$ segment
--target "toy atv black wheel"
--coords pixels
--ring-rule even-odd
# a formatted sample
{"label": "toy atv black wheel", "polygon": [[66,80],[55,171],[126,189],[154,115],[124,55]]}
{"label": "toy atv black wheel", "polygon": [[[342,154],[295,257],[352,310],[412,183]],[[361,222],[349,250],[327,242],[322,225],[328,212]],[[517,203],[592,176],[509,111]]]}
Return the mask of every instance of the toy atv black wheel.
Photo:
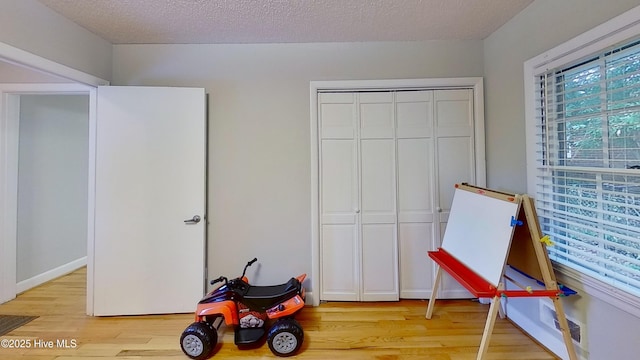
{"label": "toy atv black wheel", "polygon": [[274,324],[269,331],[267,341],[270,350],[276,355],[282,357],[286,357],[294,355],[299,349],[302,344],[304,337],[302,328],[296,320],[292,319],[281,319]]}
{"label": "toy atv black wheel", "polygon": [[209,357],[217,344],[217,331],[207,323],[203,322],[194,322],[185,329],[180,339],[181,348],[186,355],[192,359],[201,360]]}

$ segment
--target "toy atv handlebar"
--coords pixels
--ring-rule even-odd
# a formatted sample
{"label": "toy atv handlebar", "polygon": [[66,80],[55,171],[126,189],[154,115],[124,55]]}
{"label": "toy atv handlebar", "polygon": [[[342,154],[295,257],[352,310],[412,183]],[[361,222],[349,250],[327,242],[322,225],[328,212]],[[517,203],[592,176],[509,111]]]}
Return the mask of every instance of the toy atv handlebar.
{"label": "toy atv handlebar", "polygon": [[257,261],[257,258],[255,258],[251,260],[245,265],[241,278],[244,278],[246,273],[247,268],[251,266],[252,265]]}
{"label": "toy atv handlebar", "polygon": [[[224,281],[226,285],[227,283],[228,285],[228,281],[227,277],[223,276],[221,276],[218,278],[210,281],[210,285],[214,285],[219,282]],[[250,260],[245,266],[241,277],[239,278],[244,280],[246,272],[247,268],[257,261],[257,258]]]}

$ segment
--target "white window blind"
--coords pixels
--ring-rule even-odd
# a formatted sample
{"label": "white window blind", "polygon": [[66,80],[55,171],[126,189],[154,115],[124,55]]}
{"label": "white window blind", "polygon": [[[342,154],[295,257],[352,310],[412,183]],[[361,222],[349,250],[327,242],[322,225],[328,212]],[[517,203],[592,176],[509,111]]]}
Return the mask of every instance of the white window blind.
{"label": "white window blind", "polygon": [[551,259],[597,278],[640,297],[640,41],[635,41],[614,47],[567,65],[548,70],[536,79],[536,203],[543,233],[550,235],[555,245],[548,248]]}

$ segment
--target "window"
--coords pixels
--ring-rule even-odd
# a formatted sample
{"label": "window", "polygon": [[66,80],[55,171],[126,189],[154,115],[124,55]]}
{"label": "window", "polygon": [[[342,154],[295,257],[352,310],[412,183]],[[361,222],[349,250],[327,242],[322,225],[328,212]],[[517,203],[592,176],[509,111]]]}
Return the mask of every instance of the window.
{"label": "window", "polygon": [[589,56],[545,70],[533,76],[535,91],[535,174],[534,195],[542,232],[550,236],[555,245],[548,248],[551,259],[640,297],[640,41],[628,41],[619,45]]}

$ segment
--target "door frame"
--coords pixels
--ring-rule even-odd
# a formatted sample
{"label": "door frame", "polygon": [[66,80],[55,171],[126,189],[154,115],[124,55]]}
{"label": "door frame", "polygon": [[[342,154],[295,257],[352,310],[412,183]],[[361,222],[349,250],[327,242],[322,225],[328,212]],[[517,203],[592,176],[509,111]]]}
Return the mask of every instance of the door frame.
{"label": "door frame", "polygon": [[311,290],[308,295],[313,306],[318,306],[320,302],[320,228],[319,224],[320,208],[319,191],[320,183],[319,179],[318,104],[318,94],[327,91],[369,91],[429,90],[471,88],[474,94],[474,131],[476,156],[475,161],[476,179],[486,179],[484,124],[484,108],[483,77],[465,77],[461,78],[400,79],[380,80],[348,80],[326,81],[310,81],[310,128],[311,160],[311,257],[312,261],[311,268]]}
{"label": "door frame", "polygon": [[93,316],[93,287],[95,187],[95,151],[96,109],[96,90],[99,85],[110,85],[108,81],[52,61],[4,43],[0,42],[0,60],[14,65],[45,74],[55,76],[67,81],[66,83],[30,84],[4,84],[0,90],[0,150],[0,226],[0,303],[13,299],[16,295],[16,231],[15,222],[17,218],[17,140],[18,133],[17,122],[19,111],[19,96],[25,94],[89,94],[89,119],[88,214],[87,247],[87,290],[86,313]]}

